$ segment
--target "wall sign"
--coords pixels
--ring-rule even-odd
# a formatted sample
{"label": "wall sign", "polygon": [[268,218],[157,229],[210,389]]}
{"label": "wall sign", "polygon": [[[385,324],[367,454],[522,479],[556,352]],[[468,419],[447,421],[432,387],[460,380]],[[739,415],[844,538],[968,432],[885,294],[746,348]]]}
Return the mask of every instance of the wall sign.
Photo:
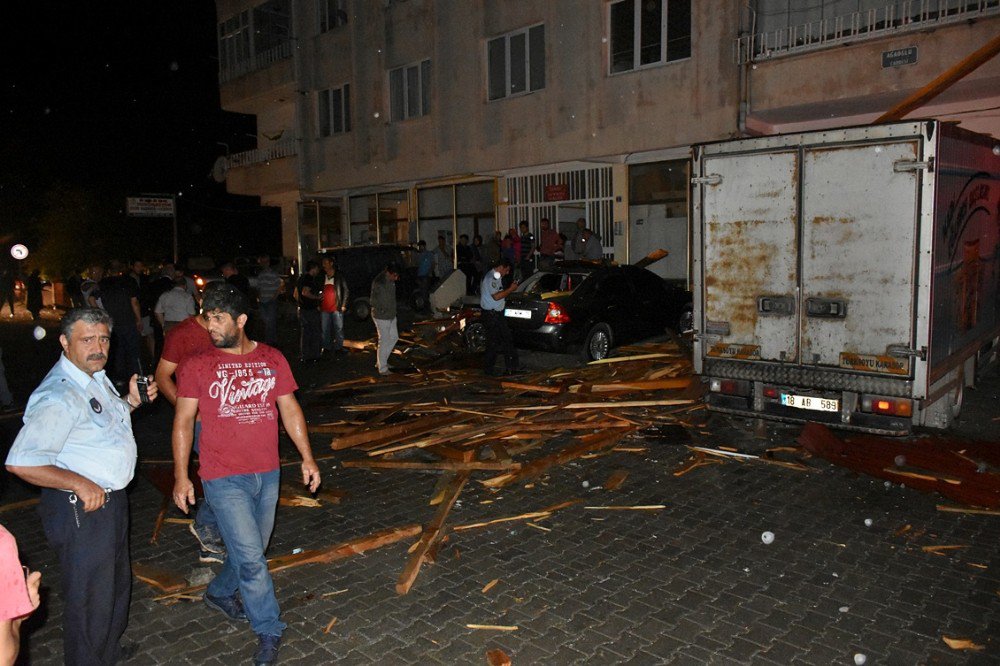
{"label": "wall sign", "polygon": [[917,63],[918,58],[918,48],[914,46],[882,52],[882,69],[896,67]]}

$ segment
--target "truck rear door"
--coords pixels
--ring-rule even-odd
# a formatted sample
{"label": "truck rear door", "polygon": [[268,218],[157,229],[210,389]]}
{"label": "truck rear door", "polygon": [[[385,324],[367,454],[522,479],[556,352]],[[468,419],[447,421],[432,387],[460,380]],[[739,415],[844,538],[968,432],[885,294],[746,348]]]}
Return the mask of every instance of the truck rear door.
{"label": "truck rear door", "polygon": [[917,189],[920,171],[906,168],[917,161],[919,146],[913,141],[848,146],[803,148],[802,162],[802,233],[800,315],[801,363],[896,375],[910,375],[908,358],[887,355],[890,346],[908,348],[912,345],[916,272]]}
{"label": "truck rear door", "polygon": [[703,255],[705,336],[703,353],[706,357],[780,361],[796,361],[798,357],[797,287],[798,283],[798,192],[799,150],[776,152],[705,156],[701,173],[712,179],[703,189]]}

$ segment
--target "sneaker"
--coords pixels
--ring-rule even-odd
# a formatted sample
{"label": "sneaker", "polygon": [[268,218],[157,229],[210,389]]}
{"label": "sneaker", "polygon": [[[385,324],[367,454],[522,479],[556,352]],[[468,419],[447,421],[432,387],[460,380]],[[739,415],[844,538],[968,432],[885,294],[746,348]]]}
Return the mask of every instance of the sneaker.
{"label": "sneaker", "polygon": [[199,562],[205,564],[217,563],[222,564],[225,562],[225,553],[217,553],[204,549],[199,549]]}
{"label": "sneaker", "polygon": [[231,619],[239,621],[246,621],[247,619],[241,599],[237,593],[230,597],[217,597],[204,593],[203,598],[205,605],[214,610],[221,612]]}
{"label": "sneaker", "polygon": [[281,636],[261,634],[259,636],[259,644],[254,656],[254,666],[266,666],[277,663],[277,656],[281,642]]}
{"label": "sneaker", "polygon": [[225,546],[218,531],[213,528],[193,522],[189,524],[189,530],[195,537],[198,541],[202,550],[224,555],[226,551]]}

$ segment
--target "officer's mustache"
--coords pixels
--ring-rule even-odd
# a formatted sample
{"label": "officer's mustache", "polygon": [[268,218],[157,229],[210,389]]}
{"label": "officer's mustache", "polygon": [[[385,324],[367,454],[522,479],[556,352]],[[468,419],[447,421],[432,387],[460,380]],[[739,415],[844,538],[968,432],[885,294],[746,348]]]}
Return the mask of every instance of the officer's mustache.
{"label": "officer's mustache", "polygon": [[98,353],[96,354],[92,354],[87,357],[86,361],[98,361],[107,359],[106,355],[102,353]]}

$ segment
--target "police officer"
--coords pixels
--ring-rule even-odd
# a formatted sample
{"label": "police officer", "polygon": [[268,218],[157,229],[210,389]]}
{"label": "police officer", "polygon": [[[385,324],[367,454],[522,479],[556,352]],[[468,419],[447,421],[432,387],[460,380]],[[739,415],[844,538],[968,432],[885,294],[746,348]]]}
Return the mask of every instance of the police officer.
{"label": "police officer", "polygon": [[504,316],[505,298],[518,287],[518,282],[514,281],[507,288],[503,288],[503,278],[512,271],[512,262],[504,257],[498,261],[492,269],[488,271],[481,284],[480,295],[481,315],[486,335],[486,350],[484,358],[484,370],[487,375],[495,376],[499,374],[494,367],[498,353],[502,352],[505,360],[505,374],[514,374],[519,371],[517,351],[513,344],[512,335]]}
{"label": "police officer", "polygon": [[71,665],[115,664],[122,656],[120,641],[127,624],[131,579],[128,544],[128,506],[125,488],[133,477],[137,454],[129,413],[158,395],[155,383],[144,378],[146,400],[142,399],[137,375],[130,377],[128,395],[121,397],[105,373],[112,328],[111,316],[97,307],[71,309],[62,320],[60,340],[64,353],[27,402],[23,426],[6,459],[7,470],[42,489],[39,511],[47,540],[59,557],[62,573],[64,663]]}

